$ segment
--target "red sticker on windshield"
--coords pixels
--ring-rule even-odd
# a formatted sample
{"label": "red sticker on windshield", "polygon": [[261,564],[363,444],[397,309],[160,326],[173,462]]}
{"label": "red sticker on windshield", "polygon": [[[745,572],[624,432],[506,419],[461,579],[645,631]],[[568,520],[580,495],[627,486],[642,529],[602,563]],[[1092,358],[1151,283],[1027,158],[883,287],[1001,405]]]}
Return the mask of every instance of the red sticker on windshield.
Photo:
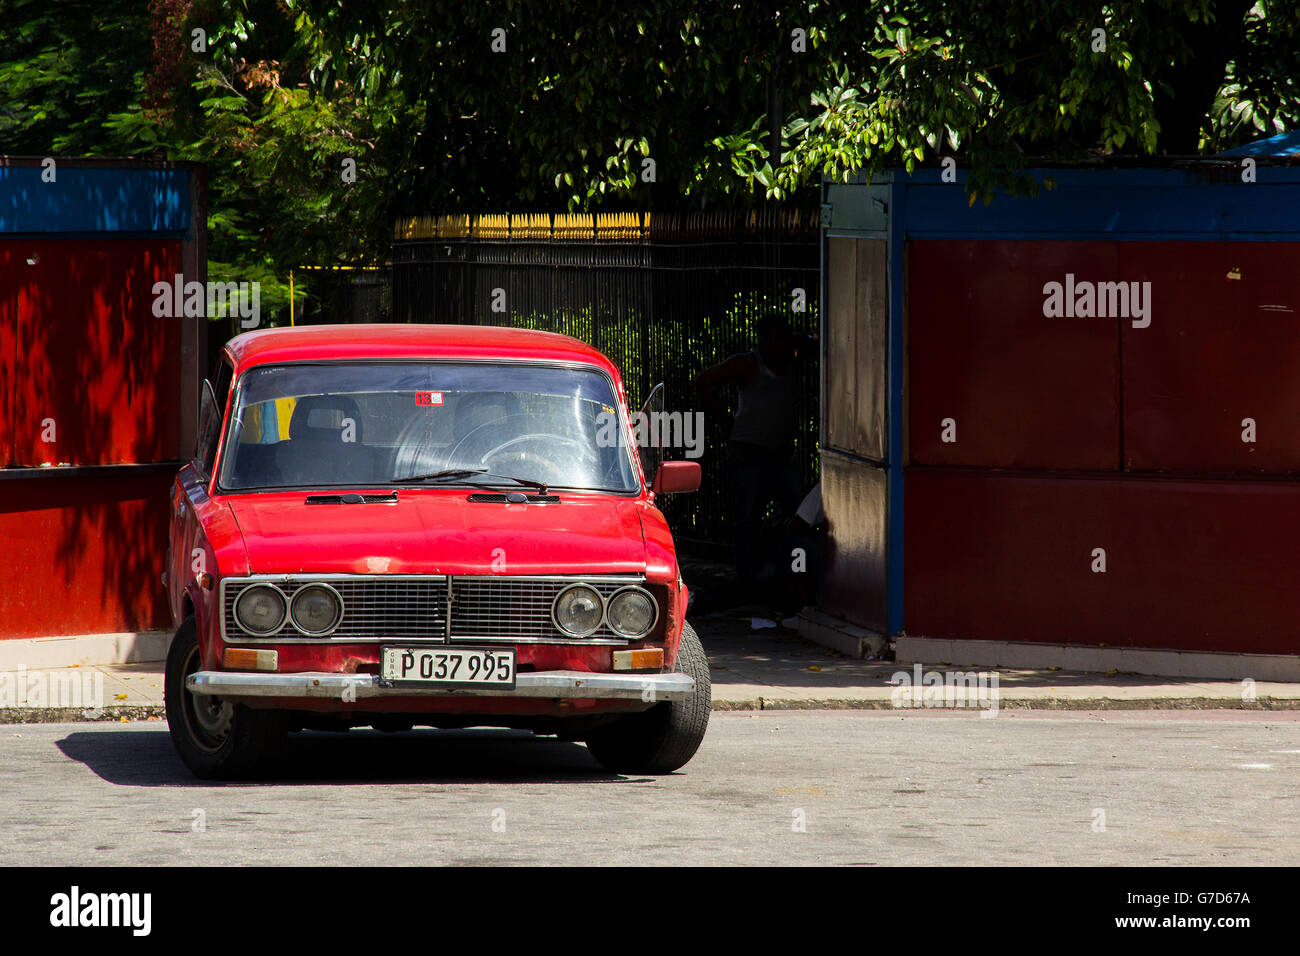
{"label": "red sticker on windshield", "polygon": [[416,404],[420,406],[439,406],[443,405],[443,393],[439,392],[416,392]]}

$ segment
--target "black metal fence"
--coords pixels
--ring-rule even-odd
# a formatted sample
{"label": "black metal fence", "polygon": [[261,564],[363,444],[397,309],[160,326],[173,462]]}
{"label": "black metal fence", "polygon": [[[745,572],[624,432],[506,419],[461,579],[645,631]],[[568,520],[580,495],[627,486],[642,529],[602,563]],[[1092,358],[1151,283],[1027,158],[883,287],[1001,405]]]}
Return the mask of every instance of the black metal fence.
{"label": "black metal fence", "polygon": [[[336,268],[302,267],[292,274],[296,280],[293,312],[284,306],[260,317],[258,328],[295,325],[381,323],[392,322],[392,274],[390,268],[381,266],[365,267],[341,266]],[[245,331],[240,314],[233,313],[225,317],[210,318],[206,325],[206,359],[205,374],[210,374],[219,351],[230,338]]]}
{"label": "black metal fence", "polygon": [[[795,332],[818,330],[819,228],[816,213],[783,210],[675,215],[645,214],[452,216],[410,221],[399,225],[393,250],[393,322],[501,324],[565,333],[595,345],[620,367],[634,413],[656,382],[665,382],[666,411],[694,414],[700,407],[692,382],[699,372],[735,353],[754,348],[757,319],[775,309],[788,317]],[[668,497],[664,508],[679,541],[701,546],[725,545],[729,538],[722,449],[728,423],[706,420],[701,461],[704,477],[700,494]],[[806,486],[817,481],[818,373],[814,362],[801,369],[796,451]],[[681,449],[664,457],[686,457]]]}
{"label": "black metal fence", "polygon": [[392,322],[392,277],[389,270],[381,267],[303,269],[296,274],[299,284],[306,294],[300,296],[296,323],[301,324],[364,323]]}

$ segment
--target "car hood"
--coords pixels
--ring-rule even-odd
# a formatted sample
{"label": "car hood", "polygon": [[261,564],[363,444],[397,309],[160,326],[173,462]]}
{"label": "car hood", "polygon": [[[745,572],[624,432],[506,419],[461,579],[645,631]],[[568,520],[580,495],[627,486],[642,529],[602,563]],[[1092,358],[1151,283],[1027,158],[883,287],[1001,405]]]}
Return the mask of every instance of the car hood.
{"label": "car hood", "polygon": [[226,498],[244,538],[250,573],[339,573],[422,574],[477,573],[536,574],[591,573],[645,573],[645,549],[635,499],[561,494],[559,504],[468,502],[469,491],[402,489],[396,503],[306,504],[308,492],[254,494]]}

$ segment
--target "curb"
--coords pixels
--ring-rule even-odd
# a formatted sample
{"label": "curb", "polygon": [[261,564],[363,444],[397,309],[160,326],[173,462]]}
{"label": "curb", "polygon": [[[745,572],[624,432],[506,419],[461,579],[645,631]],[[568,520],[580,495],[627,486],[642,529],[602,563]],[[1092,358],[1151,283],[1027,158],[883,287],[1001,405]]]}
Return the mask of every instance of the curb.
{"label": "curb", "polygon": [[97,716],[87,716],[88,712],[85,708],[54,708],[22,707],[0,708],[0,725],[16,725],[46,723],[108,723],[147,720],[165,720],[165,707],[161,705],[121,705],[105,709]]}
{"label": "curb", "polygon": [[[1255,701],[1243,701],[1238,698],[1153,698],[1131,699],[1099,698],[1037,698],[1000,700],[998,710],[1044,710],[1069,711],[1206,710],[1295,711],[1300,711],[1300,698],[1262,698]],[[896,707],[887,699],[775,699],[758,698],[745,700],[713,700],[712,711],[873,710],[900,712],[927,710],[986,710],[978,707]]]}
{"label": "curb", "polygon": [[[998,710],[1087,711],[1198,710],[1300,711],[1300,698],[1264,698],[1249,702],[1234,698],[1201,698],[1146,698],[1140,699],[1088,698],[1082,699],[1050,698],[1003,700],[999,702]],[[910,711],[937,710],[985,710],[978,707],[896,707],[887,699],[756,699],[713,700],[711,710],[717,712],[797,711],[802,710],[862,710],[898,712],[901,716]],[[0,708],[0,725],[15,725],[49,723],[105,723],[143,721],[165,721],[165,707],[161,705],[124,705],[107,709],[99,716],[90,718],[82,708]]]}

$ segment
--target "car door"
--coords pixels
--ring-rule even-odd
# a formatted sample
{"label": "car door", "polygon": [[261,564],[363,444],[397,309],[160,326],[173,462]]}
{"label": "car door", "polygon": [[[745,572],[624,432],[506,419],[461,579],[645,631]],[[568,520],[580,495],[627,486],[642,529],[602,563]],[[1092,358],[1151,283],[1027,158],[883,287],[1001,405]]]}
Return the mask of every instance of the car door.
{"label": "car door", "polygon": [[196,506],[206,498],[233,374],[233,370],[223,356],[218,368],[215,387],[209,379],[203,382],[196,446],[193,458],[177,475],[171,491],[171,510],[169,522],[168,597],[173,619],[178,625],[182,616],[184,594],[189,582],[197,575],[215,570],[201,566],[201,555],[194,553],[199,532]]}

